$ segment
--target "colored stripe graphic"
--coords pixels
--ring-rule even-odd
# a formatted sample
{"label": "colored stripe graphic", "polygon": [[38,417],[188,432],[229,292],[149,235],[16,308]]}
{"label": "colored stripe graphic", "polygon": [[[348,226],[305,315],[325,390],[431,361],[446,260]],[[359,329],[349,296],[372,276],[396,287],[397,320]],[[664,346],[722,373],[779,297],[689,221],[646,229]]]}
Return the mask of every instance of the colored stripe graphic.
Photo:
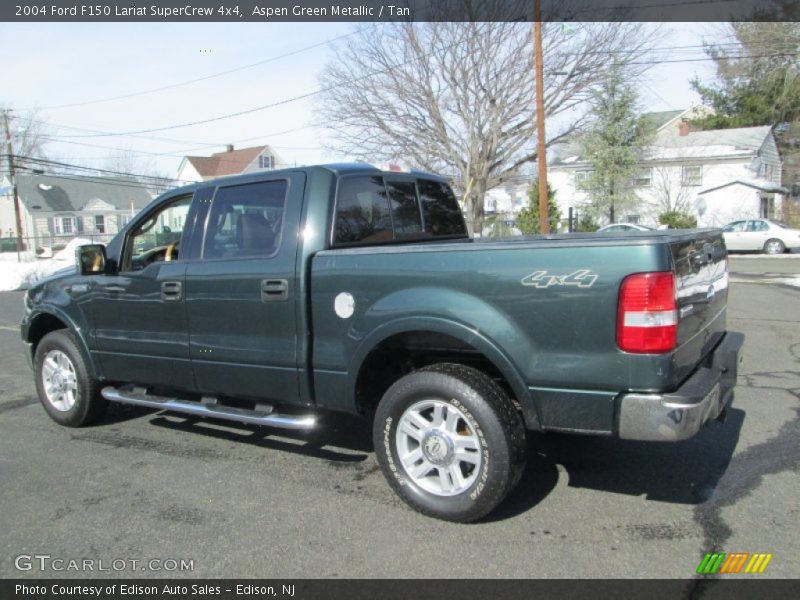
{"label": "colored stripe graphic", "polygon": [[705,554],[702,560],[696,570],[696,574],[710,575],[719,573],[722,574],[738,574],[742,572],[749,574],[764,573],[769,563],[774,556],[770,553],[758,553],[752,554],[744,552],[738,553],[710,552]]}
{"label": "colored stripe graphic", "polygon": [[740,569],[741,569],[750,553],[731,553],[723,564],[720,573],[736,573]]}
{"label": "colored stripe graphic", "polygon": [[726,553],[706,553],[695,573],[702,574],[715,574],[722,564],[726,556]]}
{"label": "colored stripe graphic", "polygon": [[744,572],[747,573],[763,573],[774,554],[763,554],[759,553],[753,555],[753,556]]}

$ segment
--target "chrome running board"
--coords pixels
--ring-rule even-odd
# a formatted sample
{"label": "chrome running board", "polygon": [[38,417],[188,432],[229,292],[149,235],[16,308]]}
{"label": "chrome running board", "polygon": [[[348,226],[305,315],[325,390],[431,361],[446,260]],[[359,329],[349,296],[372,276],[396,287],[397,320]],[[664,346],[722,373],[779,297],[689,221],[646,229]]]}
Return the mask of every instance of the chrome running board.
{"label": "chrome running board", "polygon": [[254,410],[223,406],[217,404],[215,398],[205,398],[200,402],[188,401],[170,397],[158,396],[147,393],[145,389],[136,387],[121,389],[109,386],[102,389],[101,393],[104,398],[110,401],[130,404],[162,410],[168,410],[196,416],[230,420],[244,423],[296,430],[306,430],[314,427],[316,419],[314,415],[282,415],[272,412],[272,406],[260,405]]}

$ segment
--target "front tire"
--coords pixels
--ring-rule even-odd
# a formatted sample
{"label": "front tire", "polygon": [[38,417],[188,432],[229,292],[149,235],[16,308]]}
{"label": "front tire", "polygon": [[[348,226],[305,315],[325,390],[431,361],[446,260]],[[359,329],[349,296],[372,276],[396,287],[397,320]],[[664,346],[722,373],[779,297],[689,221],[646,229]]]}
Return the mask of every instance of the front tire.
{"label": "front tire", "polygon": [[406,375],[390,387],[378,405],[373,434],[377,458],[385,476],[397,494],[413,508],[426,515],[454,522],[471,522],[485,516],[499,505],[518,482],[526,461],[525,431],[521,418],[513,403],[498,385],[480,371],[457,364],[438,364]]}
{"label": "front tire", "polygon": [[50,417],[59,424],[70,427],[78,427],[90,424],[98,419],[106,411],[107,401],[101,396],[99,383],[91,377],[87,362],[73,334],[67,330],[57,330],[46,334],[38,344],[34,358],[34,367],[37,392],[44,408]]}
{"label": "front tire", "polygon": [[785,244],[781,240],[777,239],[769,239],[764,245],[763,249],[764,253],[770,255],[783,254],[785,251]]}

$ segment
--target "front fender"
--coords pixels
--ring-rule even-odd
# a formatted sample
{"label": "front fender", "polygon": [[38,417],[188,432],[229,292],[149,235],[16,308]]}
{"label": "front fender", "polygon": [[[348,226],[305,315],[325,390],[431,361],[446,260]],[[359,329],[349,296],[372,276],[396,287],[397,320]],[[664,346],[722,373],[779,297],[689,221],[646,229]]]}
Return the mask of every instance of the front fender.
{"label": "front fender", "polygon": [[87,366],[91,374],[95,379],[99,375],[95,367],[86,337],[88,333],[87,325],[80,322],[58,306],[49,304],[34,308],[25,318],[22,325],[23,341],[30,344],[31,363],[37,347],[33,344],[37,331],[37,324],[48,317],[57,319],[66,326],[68,330],[72,332],[81,348],[87,358]]}

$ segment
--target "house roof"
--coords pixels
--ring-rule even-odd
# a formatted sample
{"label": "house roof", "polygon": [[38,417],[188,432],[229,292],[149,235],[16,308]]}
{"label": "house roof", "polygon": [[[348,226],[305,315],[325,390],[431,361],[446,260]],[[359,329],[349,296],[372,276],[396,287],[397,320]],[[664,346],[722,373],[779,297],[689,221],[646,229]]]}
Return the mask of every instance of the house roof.
{"label": "house roof", "polygon": [[215,153],[208,157],[192,156],[186,156],[185,160],[192,164],[200,176],[204,178],[217,177],[242,173],[259,155],[271,149],[266,145],[232,150]]}
{"label": "house roof", "polygon": [[[687,135],[681,136],[677,127],[664,127],[657,132],[652,143],[642,151],[643,160],[671,160],[689,158],[708,158],[742,156],[755,156],[771,133],[771,126],[758,126],[741,128],[693,131],[689,131]],[[554,164],[565,166],[582,164],[577,143],[564,147]]]}
{"label": "house roof", "polygon": [[663,130],[657,134],[652,146],[667,148],[727,147],[734,151],[756,151],[763,145],[764,141],[771,131],[771,126],[759,126],[740,128],[694,131],[690,131],[687,135],[681,136],[671,130]]}
{"label": "house roof", "polygon": [[671,121],[685,112],[685,110],[674,110],[670,111],[665,111],[646,113],[641,116],[641,120],[643,124],[650,127],[655,130],[659,129]]}
{"label": "house roof", "polygon": [[726,183],[705,189],[699,192],[699,195],[709,193],[727,187],[734,185],[741,185],[769,193],[789,194],[789,190],[775,182],[759,178],[753,178],[751,179],[734,179]]}
{"label": "house roof", "polygon": [[84,176],[18,175],[16,181],[20,200],[29,209],[56,212],[79,212],[89,203],[99,199],[119,210],[128,210],[132,208],[137,211],[147,205],[152,200],[152,196],[143,185],[131,179],[91,177]]}

